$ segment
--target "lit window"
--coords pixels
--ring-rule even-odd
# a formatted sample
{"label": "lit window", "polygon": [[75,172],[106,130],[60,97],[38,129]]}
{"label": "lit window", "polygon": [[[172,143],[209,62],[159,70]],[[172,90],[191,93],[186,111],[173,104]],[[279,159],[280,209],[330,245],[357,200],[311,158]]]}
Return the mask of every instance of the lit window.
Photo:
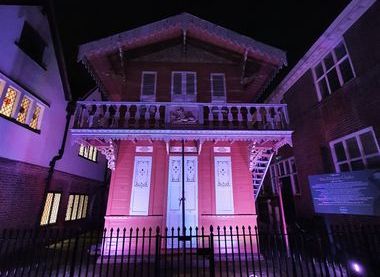
{"label": "lit window", "polygon": [[17,119],[20,123],[25,123],[27,114],[31,103],[30,99],[25,96],[24,96],[21,102],[21,103],[18,114]]}
{"label": "lit window", "polygon": [[226,76],[222,73],[212,73],[211,76],[210,81],[211,79],[211,84],[212,100],[215,101],[225,101],[226,97],[225,77]]}
{"label": "lit window", "polygon": [[156,72],[144,72],[142,73],[141,94],[141,99],[144,100],[148,100],[153,101],[155,100],[156,88],[156,76],[157,76]]}
{"label": "lit window", "polygon": [[292,188],[293,194],[298,196],[301,192],[299,185],[298,180],[294,157],[290,157],[290,158],[278,161],[270,166],[270,173],[272,189],[272,192],[276,194],[277,193],[277,189],[276,184],[278,179],[289,177]]}
{"label": "lit window", "polygon": [[70,194],[69,197],[66,214],[65,219],[67,221],[75,220],[80,219],[86,218],[87,214],[88,196],[86,195],[76,195]]}
{"label": "lit window", "polygon": [[37,129],[38,128],[38,124],[41,112],[41,107],[37,105],[36,105],[35,109],[33,113],[31,121],[29,126],[34,129]]}
{"label": "lit window", "polygon": [[196,73],[194,72],[172,72],[172,99],[175,101],[195,101],[196,99]]}
{"label": "lit window", "polygon": [[40,223],[40,225],[45,225],[49,224],[56,223],[57,219],[58,212],[61,195],[61,193],[48,193],[46,198],[44,207]]}
{"label": "lit window", "polygon": [[334,49],[333,51],[327,54],[324,58],[314,69],[314,74],[316,87],[319,95],[319,100],[321,100],[329,95],[338,89],[354,77],[354,72],[352,67],[350,58],[347,51],[344,43],[340,42]]}
{"label": "lit window", "polygon": [[9,87],[5,96],[3,100],[2,105],[0,110],[0,114],[2,114],[6,116],[11,117],[14,109],[18,92],[14,89],[10,87]]}
{"label": "lit window", "polygon": [[81,143],[79,150],[79,156],[80,156],[84,158],[92,161],[97,162],[97,149],[93,146],[86,146],[82,144]]}
{"label": "lit window", "polygon": [[376,168],[380,167],[380,152],[377,140],[374,134],[372,127],[370,127],[351,134],[341,138],[335,140],[330,142],[330,147],[332,154],[335,166],[336,171],[340,172],[357,170]]}

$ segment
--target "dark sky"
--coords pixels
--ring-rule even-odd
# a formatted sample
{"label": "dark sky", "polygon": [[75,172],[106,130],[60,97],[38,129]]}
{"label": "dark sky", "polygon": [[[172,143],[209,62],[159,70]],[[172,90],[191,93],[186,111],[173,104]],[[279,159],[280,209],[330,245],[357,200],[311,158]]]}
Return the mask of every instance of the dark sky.
{"label": "dark sky", "polygon": [[267,44],[286,50],[289,66],[280,72],[271,87],[278,83],[331,23],[350,1],[346,0],[284,1],[277,0],[249,1],[230,0],[226,1],[148,1],[141,0],[129,1],[81,1],[61,1],[54,1],[58,27],[64,51],[72,94],[76,97],[83,95],[96,85],[81,64],[77,63],[76,58],[79,45],[83,43],[95,40],[121,32],[183,12],[187,12]]}

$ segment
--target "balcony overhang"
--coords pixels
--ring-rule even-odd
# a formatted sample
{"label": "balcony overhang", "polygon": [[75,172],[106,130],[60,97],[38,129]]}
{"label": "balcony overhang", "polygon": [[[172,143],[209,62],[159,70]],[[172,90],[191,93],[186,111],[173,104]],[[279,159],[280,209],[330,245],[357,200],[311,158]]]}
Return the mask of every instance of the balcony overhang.
{"label": "balcony overhang", "polygon": [[95,139],[112,140],[159,140],[163,141],[178,140],[183,140],[188,141],[192,140],[203,141],[243,141],[256,142],[258,143],[262,141],[278,141],[286,138],[290,139],[293,131],[287,130],[194,130],[152,129],[71,129],[70,131],[74,139],[87,140]]}

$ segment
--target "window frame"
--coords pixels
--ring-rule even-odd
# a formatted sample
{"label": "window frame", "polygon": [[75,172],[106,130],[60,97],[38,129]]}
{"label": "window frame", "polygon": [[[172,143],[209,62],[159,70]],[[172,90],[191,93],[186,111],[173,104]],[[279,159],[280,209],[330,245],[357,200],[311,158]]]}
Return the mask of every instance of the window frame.
{"label": "window frame", "polygon": [[[314,83],[315,88],[317,92],[318,102],[320,102],[341,88],[347,83],[356,78],[356,73],[351,60],[350,54],[343,38],[328,52],[320,60],[319,58],[317,62],[312,68],[312,72]],[[352,71],[353,77],[346,82],[344,82],[340,68],[340,64],[347,59],[348,60]],[[332,92],[330,85],[328,78],[328,75],[334,68],[336,72],[338,77],[340,87]],[[335,49],[341,42],[345,48],[346,54],[339,59],[336,56]],[[323,97],[318,84],[323,78],[326,83],[328,95]],[[324,61],[326,57],[331,54],[333,58],[333,64],[331,68],[327,69]],[[323,74],[319,77],[317,77],[316,68],[321,65],[323,69]]]}
{"label": "window frame", "polygon": [[[141,76],[140,93],[140,100],[142,101],[153,102],[156,100],[157,90],[157,72],[155,71],[142,71]],[[144,82],[144,74],[152,74],[155,76],[154,83],[154,93],[151,95],[145,95],[143,94]]]}
{"label": "window frame", "polygon": [[[45,40],[41,35],[29,22],[25,20],[20,33],[18,39],[15,43],[21,51],[43,69],[46,71],[47,70],[47,66],[44,62],[46,49],[47,49],[48,45]],[[30,28],[30,30],[35,33],[32,35],[38,36],[39,43],[41,43],[44,45],[42,51],[40,60],[36,57],[33,56],[25,46],[21,43],[22,39],[22,36],[25,26],[29,26],[26,28]]]}
{"label": "window frame", "polygon": [[[366,169],[368,165],[367,162],[367,158],[375,157],[380,155],[380,149],[378,140],[372,126],[365,128],[349,134],[339,138],[333,140],[329,142],[330,151],[332,156],[335,169],[337,173],[343,172],[339,169],[341,164],[348,163],[349,171],[353,171],[352,169],[351,162],[354,161],[361,160],[363,163]],[[368,155],[364,153],[364,150],[360,135],[370,132],[373,136],[377,150],[377,152]],[[355,138],[360,152],[360,156],[355,158],[350,158],[346,141],[351,138]],[[342,143],[346,159],[342,161],[338,161],[334,146],[339,143]]]}
{"label": "window frame", "polygon": [[[41,227],[54,225],[57,224],[59,215],[59,209],[61,205],[62,199],[62,194],[64,194],[60,191],[50,191],[45,195],[44,202],[44,207],[40,218],[40,222],[39,224]],[[44,223],[43,225],[42,221],[45,211],[46,202],[49,194],[53,194],[52,200],[51,204],[49,208],[49,212],[47,218],[47,223]],[[58,205],[55,220],[54,222],[50,222],[54,204],[54,200],[57,194],[58,195],[59,195]]]}
{"label": "window frame", "polygon": [[[197,73],[194,71],[172,71],[171,74],[171,86],[170,90],[171,94],[171,101],[176,102],[196,102],[197,98]],[[181,74],[181,95],[175,95],[173,90],[174,86],[173,87],[174,81],[174,74]],[[192,74],[194,77],[194,95],[188,95],[186,89],[187,82],[186,78],[187,74]]]}
{"label": "window frame", "polygon": [[[270,177],[271,181],[272,191],[274,194],[278,194],[276,185],[277,179],[278,178],[279,179],[285,177],[290,177],[292,192],[293,196],[300,196],[302,192],[301,193],[301,188],[299,185],[297,166],[296,165],[294,156],[287,158],[276,162],[270,165]],[[294,172],[292,165],[292,161],[294,162],[296,170]],[[297,176],[297,185],[294,177],[294,176]],[[288,166],[284,166],[287,162]],[[281,167],[282,169],[283,167],[283,175],[282,172]]]}
{"label": "window frame", "polygon": [[[84,220],[87,218],[88,212],[89,199],[89,195],[84,193],[70,193],[67,199],[67,202],[64,221],[67,222],[71,222],[80,220]],[[75,200],[78,197],[78,201],[76,209],[74,219],[73,216],[74,212]],[[70,199],[71,195],[73,200],[72,201],[70,206]],[[85,216],[83,216],[83,212],[85,209]],[[70,210],[70,214],[68,218],[68,213]],[[87,203],[86,201],[87,198]],[[80,213],[80,218],[79,216]]]}
{"label": "window frame", "polygon": [[[227,99],[227,93],[226,82],[226,78],[225,73],[210,73],[211,91],[211,96],[212,102],[221,102],[225,103]],[[223,83],[224,91],[223,96],[214,96],[214,88],[213,77],[215,76],[223,76]]]}
{"label": "window frame", "polygon": [[[8,88],[11,88],[16,91],[17,95],[14,103],[14,107],[10,116],[0,114],[0,117],[8,120],[14,123],[38,134],[42,133],[41,132],[42,121],[46,108],[49,108],[50,106],[47,102],[40,98],[35,94],[25,89],[21,86],[13,81],[3,74],[0,73],[0,108],[2,105]],[[26,118],[25,123],[19,122],[17,119],[20,106],[24,97],[26,97],[31,101],[28,112]],[[30,125],[34,111],[36,106],[40,106],[40,112],[36,126],[37,128],[30,127]]]}
{"label": "window frame", "polygon": [[[79,146],[78,152],[78,156],[86,160],[90,161],[94,163],[98,163],[98,152],[99,152],[97,148],[95,146],[89,145],[88,145],[81,143]],[[83,147],[94,147],[92,148],[96,150],[95,160],[94,160],[90,158],[80,154],[80,149],[83,144]],[[93,151],[92,154],[93,156]]]}

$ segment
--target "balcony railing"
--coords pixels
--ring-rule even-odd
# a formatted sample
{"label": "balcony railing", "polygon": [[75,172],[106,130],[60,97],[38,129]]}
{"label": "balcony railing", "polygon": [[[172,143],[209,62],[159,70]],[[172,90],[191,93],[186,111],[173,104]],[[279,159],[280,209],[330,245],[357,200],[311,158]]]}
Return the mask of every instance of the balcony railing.
{"label": "balcony railing", "polygon": [[106,101],[102,102],[88,101],[82,101],[77,103],[74,124],[73,128],[82,129],[147,129],[151,128],[162,129],[219,129],[262,130],[288,130],[288,123],[287,106],[284,104],[257,104],[235,103],[218,104],[212,103],[187,103],[165,102],[116,102]]}

